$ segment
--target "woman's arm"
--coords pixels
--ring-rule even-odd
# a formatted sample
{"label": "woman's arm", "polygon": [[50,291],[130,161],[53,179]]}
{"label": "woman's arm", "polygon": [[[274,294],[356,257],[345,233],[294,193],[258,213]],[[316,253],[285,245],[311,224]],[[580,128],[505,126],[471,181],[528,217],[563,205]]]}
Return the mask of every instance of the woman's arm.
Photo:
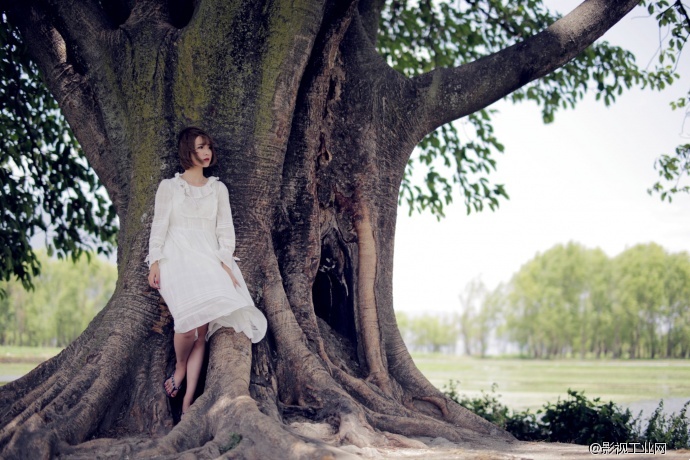
{"label": "woman's arm", "polygon": [[218,182],[217,188],[218,196],[218,204],[216,222],[216,234],[219,244],[219,248],[217,255],[224,269],[230,276],[234,285],[239,287],[239,283],[232,271],[232,267],[235,247],[235,234],[227,187],[222,182]]}
{"label": "woman's arm", "polygon": [[149,285],[156,289],[160,288],[160,273],[158,261],[164,258],[163,253],[163,247],[167,231],[172,205],[172,193],[169,186],[168,181],[162,181],[158,188],[155,199],[154,213],[149,240],[149,253],[146,259],[150,267],[149,280]]}
{"label": "woman's arm", "polygon": [[218,205],[216,221],[216,234],[219,245],[219,250],[217,253],[218,258],[229,267],[231,267],[235,248],[235,234],[227,187],[222,182],[218,182]]}

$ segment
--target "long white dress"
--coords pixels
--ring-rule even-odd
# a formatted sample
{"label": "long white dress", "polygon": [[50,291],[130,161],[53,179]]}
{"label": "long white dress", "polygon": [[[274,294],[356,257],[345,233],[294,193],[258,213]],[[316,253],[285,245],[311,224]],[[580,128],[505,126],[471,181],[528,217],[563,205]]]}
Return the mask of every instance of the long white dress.
{"label": "long white dress", "polygon": [[[191,186],[177,173],[174,178],[162,180],[156,194],[154,216],[150,235],[148,260],[149,266],[158,260],[160,269],[160,291],[174,319],[175,332],[187,332],[209,322],[206,340],[221,327],[230,327],[245,334],[255,343],[265,337],[267,322],[263,314],[256,308],[234,257],[235,235],[227,187],[215,177],[209,177],[206,184],[199,187]],[[222,268],[221,261],[231,268],[241,287],[236,288],[227,272]]]}

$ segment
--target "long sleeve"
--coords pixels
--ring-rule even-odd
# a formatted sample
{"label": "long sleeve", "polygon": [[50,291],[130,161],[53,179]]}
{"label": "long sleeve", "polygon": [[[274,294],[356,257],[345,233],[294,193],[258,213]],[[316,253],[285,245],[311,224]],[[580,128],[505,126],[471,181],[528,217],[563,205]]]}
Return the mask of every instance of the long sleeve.
{"label": "long sleeve", "polygon": [[165,240],[169,223],[170,214],[172,209],[172,191],[169,185],[169,181],[165,180],[160,183],[157,191],[155,199],[154,215],[151,227],[149,242],[149,253],[146,259],[148,263],[149,267],[154,263],[164,258],[163,253],[163,247]]}
{"label": "long sleeve", "polygon": [[232,267],[234,253],[236,240],[228,192],[227,187],[222,182],[218,182],[217,190],[218,194],[218,206],[216,220],[216,234],[219,245],[219,249],[217,253],[218,258],[228,267]]}

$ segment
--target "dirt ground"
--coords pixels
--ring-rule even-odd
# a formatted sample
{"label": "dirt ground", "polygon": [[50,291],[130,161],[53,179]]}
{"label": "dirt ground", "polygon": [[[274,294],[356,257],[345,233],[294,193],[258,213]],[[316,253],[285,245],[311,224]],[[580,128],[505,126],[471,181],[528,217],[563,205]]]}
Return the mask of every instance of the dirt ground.
{"label": "dirt ground", "polygon": [[[338,460],[383,459],[437,460],[597,460],[601,459],[634,460],[690,460],[690,450],[666,451],[653,452],[655,446],[647,446],[650,453],[642,453],[643,446],[630,443],[611,445],[606,453],[604,444],[593,446],[590,453],[590,446],[570,444],[535,442],[526,442],[498,437],[485,436],[458,443],[439,437],[424,437],[410,438],[386,432],[379,432],[375,438],[369,438],[376,447],[358,447],[354,445],[342,445],[328,448]],[[333,438],[332,428],[328,424],[310,423],[293,423],[290,428],[296,433],[306,438],[332,446]],[[627,447],[628,453],[620,452]]]}
{"label": "dirt ground", "polygon": [[[621,460],[690,460],[690,450],[659,452],[655,454],[633,453],[631,444],[628,453],[591,454],[588,446],[552,443],[522,442],[518,441],[510,442],[484,440],[483,445],[464,444],[454,443],[442,438],[414,438],[419,444],[418,448],[406,447],[364,448],[360,449],[354,446],[345,446],[340,449],[353,454],[353,458],[368,459],[448,460],[584,460],[614,459]],[[641,445],[636,448],[641,449]]]}

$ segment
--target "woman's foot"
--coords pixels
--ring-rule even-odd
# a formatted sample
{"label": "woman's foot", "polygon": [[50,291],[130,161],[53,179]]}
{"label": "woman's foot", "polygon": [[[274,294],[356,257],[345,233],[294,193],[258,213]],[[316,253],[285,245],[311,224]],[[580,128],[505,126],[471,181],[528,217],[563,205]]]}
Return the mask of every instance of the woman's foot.
{"label": "woman's foot", "polygon": [[171,374],[169,378],[164,381],[164,389],[168,397],[172,398],[176,397],[181,387],[182,380],[184,379],[184,369],[181,373],[176,369],[174,373]]}
{"label": "woman's foot", "polygon": [[174,398],[177,394],[180,388],[180,387],[176,385],[176,382],[174,377],[174,373],[172,374],[171,374],[169,378],[164,381],[164,389],[166,393],[169,398]]}

